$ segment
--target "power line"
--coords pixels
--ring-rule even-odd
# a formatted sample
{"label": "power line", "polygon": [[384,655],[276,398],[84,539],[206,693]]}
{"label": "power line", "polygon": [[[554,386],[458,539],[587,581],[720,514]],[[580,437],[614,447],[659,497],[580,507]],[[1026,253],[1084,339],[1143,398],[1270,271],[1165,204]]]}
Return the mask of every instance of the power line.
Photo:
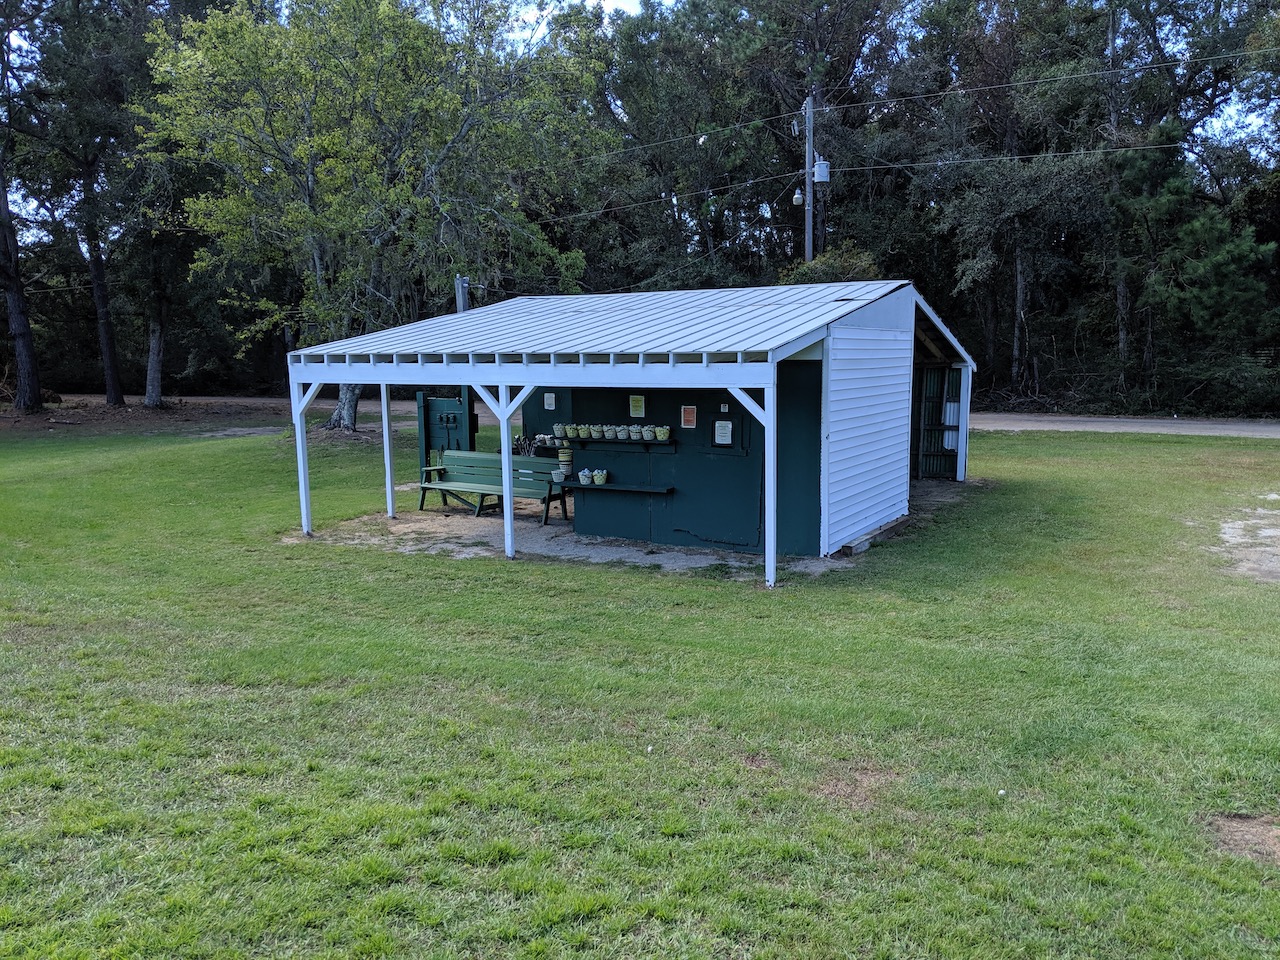
{"label": "power line", "polygon": [[[1258,56],[1280,53],[1280,46],[1251,51],[1239,51],[1118,68],[972,87],[948,89],[929,93],[880,98],[830,106],[827,110],[845,110],[919,101],[953,95],[963,95],[1075,80],[1125,75],[1177,65],[1207,63],[1243,56]],[[884,169],[904,169],[951,164],[1033,159],[1039,157],[1083,156],[1148,149],[1170,149],[1176,144],[1104,148],[1082,151],[912,162],[835,168],[832,172],[866,172]],[[742,122],[722,127],[597,154],[599,160],[697,139],[703,139],[796,116],[791,112]],[[543,225],[588,218],[701,195],[709,189],[700,189],[683,193],[556,217],[540,219],[534,224]],[[725,185],[721,190],[733,190],[756,183],[763,183],[798,175],[789,173],[755,178],[741,183]]]}
{"label": "power line", "polygon": [[[1135,151],[1172,149],[1181,145],[1173,144],[1139,145],[1128,147],[1101,148],[1088,151],[1066,151],[1047,153],[926,161],[833,168],[832,172],[861,172],[962,164],[967,163],[1015,161],[1045,158],[1066,158]],[[766,210],[771,213],[791,188],[790,183],[768,204],[762,204],[760,211],[753,220],[732,237],[723,241],[710,251],[674,267],[669,268],[634,284],[591,292],[605,294],[627,292],[688,268],[707,259],[715,253],[732,245],[762,223],[766,216]],[[655,200],[638,202],[619,208],[614,208],[589,214],[578,214],[558,219],[569,219],[581,216],[596,216],[604,212],[669,201],[668,196]],[[798,180],[798,174],[791,173],[750,180],[735,186],[742,187],[789,177]],[[696,196],[706,191],[698,190],[683,196]]]}
{"label": "power line", "polygon": [[[973,87],[954,88],[927,93],[882,98],[846,104],[831,105],[828,110],[843,110],[861,107],[882,106],[938,98],[953,94],[973,94],[1077,80],[1113,77],[1182,65],[1200,64],[1246,56],[1256,56],[1280,53],[1280,46],[1256,50],[1238,51],[1191,58],[1161,61],[1132,67],[1121,67],[1056,76],[1041,77]],[[843,88],[830,86],[826,91],[835,91]],[[1263,72],[1260,68],[1248,72],[1252,73]]]}
{"label": "power line", "polygon": [[[831,168],[832,173],[866,172],[913,169],[986,163],[993,164],[1041,159],[1064,159],[1143,151],[1176,149],[1182,147],[1180,143],[1150,144],[1097,148],[1087,150],[1043,152],[1012,155],[997,155],[882,163]],[[543,225],[597,217],[607,214],[698,196],[714,192],[708,189],[699,189],[679,194],[669,194],[657,198],[537,220],[534,225]],[[734,184],[729,184],[716,188],[724,194],[753,185],[787,179],[796,183],[803,174],[793,171],[787,173],[754,178]]]}
{"label": "power line", "polygon": [[[958,95],[966,95],[1076,80],[1120,76],[1181,65],[1200,64],[1246,56],[1260,56],[1280,53],[1280,47],[1270,47],[1257,50],[1245,50],[1183,59],[1169,60],[1129,67],[1121,67],[1056,76],[1036,78],[972,87],[954,87],[933,92],[872,99],[826,106],[826,111],[849,110],[865,107],[880,107]],[[748,120],[725,126],[600,153],[592,155],[598,159],[606,159],[683,142],[711,137],[796,116],[796,110],[780,114]],[[843,89],[839,87],[828,87],[827,92]],[[1262,71],[1256,68],[1253,73]]]}
{"label": "power line", "polygon": [[1049,158],[1050,159],[1079,158],[1109,154],[1181,148],[1181,143],[1143,144],[1074,151],[1058,151],[965,158],[941,159],[832,168],[830,172],[873,172],[879,170],[892,170],[959,165],[974,163],[997,163],[1009,161],[1023,161]]}
{"label": "power line", "polygon": [[734,184],[727,184],[717,188],[701,188],[680,193],[667,193],[660,197],[612,206],[607,206],[598,210],[578,212],[534,221],[535,225],[550,224],[594,217],[607,213],[615,213],[659,203],[670,203],[704,195],[716,196],[717,189],[723,194],[756,184],[770,182],[786,178],[794,179],[797,175],[793,170],[786,173],[757,177]]}
{"label": "power line", "polygon": [[785,113],[763,118],[757,118],[718,128],[714,128],[696,133],[677,136],[661,140],[594,154],[595,158],[604,159],[696,139],[703,139],[753,126],[758,126],[778,120],[788,119],[796,115],[794,110]]}

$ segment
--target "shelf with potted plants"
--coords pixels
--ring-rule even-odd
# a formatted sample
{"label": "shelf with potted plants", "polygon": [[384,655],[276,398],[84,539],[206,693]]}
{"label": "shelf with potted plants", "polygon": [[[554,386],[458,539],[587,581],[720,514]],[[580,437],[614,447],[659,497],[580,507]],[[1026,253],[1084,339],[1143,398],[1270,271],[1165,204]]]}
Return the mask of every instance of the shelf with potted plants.
{"label": "shelf with potted plants", "polygon": [[670,426],[589,425],[568,424],[556,424],[554,437],[575,447],[586,447],[592,445],[613,446],[668,447],[674,444]]}

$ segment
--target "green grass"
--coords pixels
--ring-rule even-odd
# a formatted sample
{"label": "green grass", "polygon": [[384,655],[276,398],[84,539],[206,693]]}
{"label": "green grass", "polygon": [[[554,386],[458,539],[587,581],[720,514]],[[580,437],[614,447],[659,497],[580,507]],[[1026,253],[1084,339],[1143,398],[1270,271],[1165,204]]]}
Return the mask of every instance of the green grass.
{"label": "green grass", "polygon": [[[282,542],[298,525],[292,442],[286,437],[4,438],[0,466],[0,956],[790,957],[1275,957],[1280,949],[1280,870],[1215,851],[1203,825],[1211,813],[1280,813],[1280,588],[1231,576],[1215,546],[1219,524],[1280,491],[1280,446],[1257,440],[989,433],[973,438],[974,487],[964,501],[837,575],[788,578],[773,592],[753,583],[625,568],[391,554],[373,549]],[[312,486],[318,527],[381,508],[381,449],[313,445]],[[396,454],[404,478],[413,477],[417,454],[408,444]]]}

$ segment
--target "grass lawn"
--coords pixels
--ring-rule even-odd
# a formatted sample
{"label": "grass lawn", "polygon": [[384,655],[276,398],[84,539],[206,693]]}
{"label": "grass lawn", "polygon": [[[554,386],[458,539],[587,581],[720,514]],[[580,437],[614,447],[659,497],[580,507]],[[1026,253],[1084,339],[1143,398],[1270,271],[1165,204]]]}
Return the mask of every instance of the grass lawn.
{"label": "grass lawn", "polygon": [[[110,956],[683,957],[1276,957],[1280,951],[1280,869],[1216,850],[1205,822],[1214,814],[1280,814],[1280,586],[1235,577],[1214,551],[1220,524],[1280,492],[1280,444],[1254,440],[1031,433],[974,435],[968,498],[836,576],[786,579],[774,592],[749,582],[638,569],[395,554],[367,548],[281,543],[298,526],[293,449],[289,437],[3,437],[0,461],[0,955],[49,958]],[[380,509],[381,449],[313,444],[312,478],[317,527]],[[400,473],[412,478],[417,455],[406,437]]]}

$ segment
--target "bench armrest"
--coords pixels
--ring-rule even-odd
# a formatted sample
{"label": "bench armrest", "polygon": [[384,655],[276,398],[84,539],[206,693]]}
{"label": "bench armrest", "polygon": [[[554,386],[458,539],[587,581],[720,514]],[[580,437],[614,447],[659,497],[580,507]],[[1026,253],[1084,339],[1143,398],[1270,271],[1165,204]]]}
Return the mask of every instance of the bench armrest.
{"label": "bench armrest", "polygon": [[422,482],[427,482],[429,478],[428,474],[438,474],[444,472],[446,468],[443,466],[430,466],[422,468]]}

